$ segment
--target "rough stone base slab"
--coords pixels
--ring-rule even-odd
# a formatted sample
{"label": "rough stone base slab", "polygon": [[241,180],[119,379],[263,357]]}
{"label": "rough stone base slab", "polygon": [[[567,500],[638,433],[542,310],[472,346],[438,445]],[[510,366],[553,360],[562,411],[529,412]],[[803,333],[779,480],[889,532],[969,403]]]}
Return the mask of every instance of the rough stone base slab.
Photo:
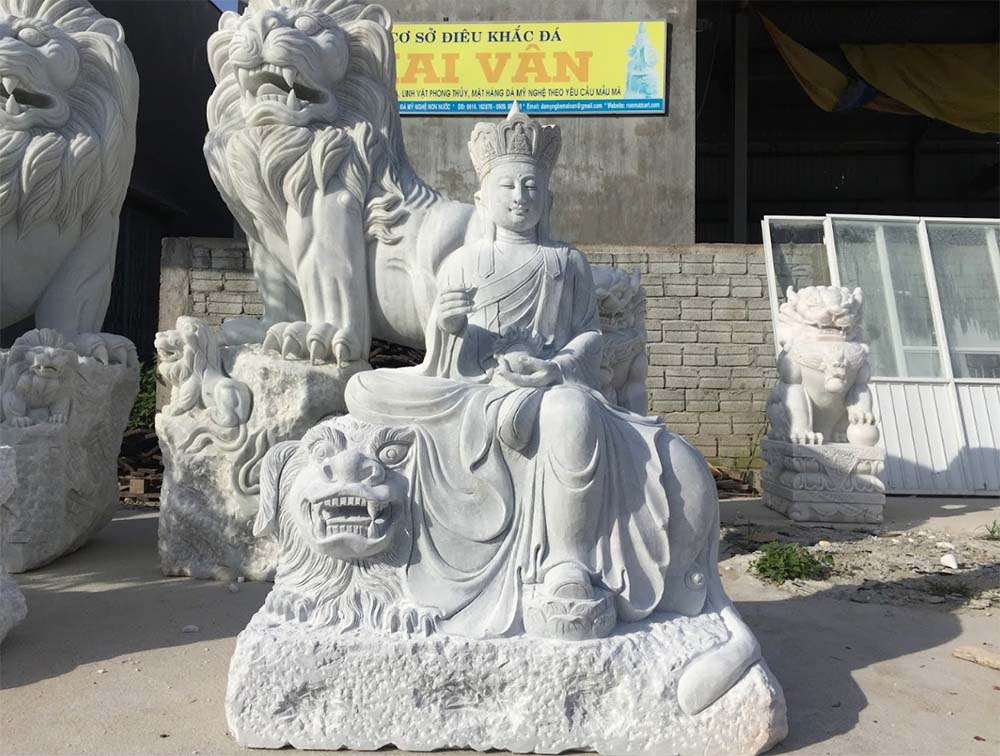
{"label": "rough stone base slab", "polygon": [[368,365],[360,362],[346,371],[330,365],[314,365],[307,361],[282,359],[276,352],[264,352],[260,346],[226,347],[222,355],[227,375],[247,385],[253,394],[253,409],[248,422],[238,428],[221,428],[214,423],[209,410],[201,409],[178,415],[159,412],[155,424],[164,463],[158,540],[162,573],[207,579],[230,580],[240,576],[255,580],[270,580],[278,557],[273,537],[254,538],[251,528],[258,509],[259,464],[268,448],[282,441],[299,439],[309,428],[331,415],[345,413],[343,390],[349,376]]}
{"label": "rough stone base slab", "polygon": [[240,744],[247,747],[374,750],[390,744],[405,750],[422,751],[446,748],[503,749],[515,752],[557,753],[568,749],[614,754],[727,754],[757,754],[781,740],[788,730],[782,690],[763,661],[754,664],[723,697],[693,717],[680,710],[676,691],[683,667],[694,656],[725,641],[730,635],[718,613],[692,618],[658,616],[656,620],[623,626],[606,639],[576,642],[524,638],[472,640],[448,636],[414,639],[366,635],[341,635],[292,623],[269,627],[258,615],[240,635],[230,667],[226,708],[229,729]]}
{"label": "rough stone base slab", "polygon": [[14,579],[0,566],[0,642],[2,642],[9,631],[26,617],[27,611],[26,603],[23,595]]}
{"label": "rough stone base slab", "polygon": [[[27,611],[25,599],[16,582],[7,572],[0,558],[0,643],[4,639],[9,631],[26,617]],[[0,446],[0,507],[4,506],[16,487],[16,478],[15,455],[13,448],[6,446]],[[0,538],[0,548],[2,548],[2,538]]]}
{"label": "rough stone base slab", "polygon": [[91,361],[79,365],[67,424],[40,423],[26,427],[0,426],[0,443],[15,448],[17,485],[11,498],[0,513],[3,561],[9,571],[17,573],[36,568],[79,548],[108,523],[120,508],[117,463],[123,436],[139,386],[139,369],[119,364],[104,365]]}

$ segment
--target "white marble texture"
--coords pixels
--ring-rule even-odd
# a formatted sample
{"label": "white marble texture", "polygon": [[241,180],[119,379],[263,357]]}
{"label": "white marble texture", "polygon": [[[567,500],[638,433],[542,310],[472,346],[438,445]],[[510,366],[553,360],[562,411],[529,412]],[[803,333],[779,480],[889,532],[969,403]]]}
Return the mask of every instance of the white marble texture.
{"label": "white marble texture", "polygon": [[110,298],[121,208],[127,189],[134,155],[139,79],[120,24],[98,13],[86,0],[60,0],[56,2],[0,0],[0,153],[0,251],[4,270],[0,282],[0,327],[7,327],[33,315],[37,327],[54,329],[69,337],[100,331]]}
{"label": "white marble texture", "polygon": [[165,464],[159,526],[160,564],[164,574],[231,580],[240,576],[250,579],[271,579],[277,559],[273,540],[253,537],[251,525],[258,509],[259,467],[265,452],[279,442],[300,438],[310,426],[331,415],[344,412],[343,387],[351,372],[363,366],[360,362],[348,369],[282,359],[280,355],[257,346],[219,347],[211,328],[191,318],[180,318],[177,329],[156,335],[161,377],[171,389],[171,400],[156,417],[156,429]]}
{"label": "white marble texture", "polygon": [[[278,544],[274,589],[240,638],[231,666],[227,702],[229,727],[242,745],[375,749],[390,743],[406,748],[496,747],[543,752],[593,748],[605,753],[757,753],[785,736],[783,693],[762,662],[757,642],[726,596],[718,575],[718,499],[704,458],[660,422],[609,401],[607,356],[594,277],[580,251],[549,238],[550,176],[561,147],[560,129],[532,121],[515,106],[504,121],[476,125],[468,148],[482,187],[475,197],[483,234],[455,250],[436,272],[434,303],[424,326],[426,355],[418,367],[357,372],[344,387],[348,415],[323,421],[300,438],[272,445],[260,468],[260,505],[253,532]],[[622,326],[629,329],[637,281],[609,277],[603,293],[617,292]],[[642,368],[627,364],[624,384]]]}
{"label": "white marble texture", "polygon": [[772,439],[799,444],[849,443],[861,446],[875,446],[879,438],[876,420],[872,413],[873,401],[868,383],[871,373],[867,345],[860,341],[863,301],[863,290],[821,286],[805,288],[797,293],[789,286],[786,303],[780,305],[776,337],[781,347],[777,360],[779,379],[768,400],[767,414],[771,424],[769,435]]}
{"label": "white marble texture", "polygon": [[416,347],[423,346],[424,327],[435,299],[434,275],[444,258],[468,240],[482,235],[474,206],[445,199],[416,175],[407,158],[396,99],[393,46],[388,13],[378,5],[320,0],[293,7],[269,0],[251,0],[245,14],[224,13],[207,47],[217,86],[209,102],[205,155],[217,188],[246,234],[264,310],[267,343],[285,356],[343,363],[368,358],[371,336]]}
{"label": "white marble texture", "polygon": [[885,498],[885,486],[880,476],[884,469],[885,449],[880,447],[869,447],[843,444],[806,445],[763,439],[761,452],[767,464],[762,473],[764,504],[802,525],[818,525],[841,524],[866,530],[877,530],[882,523]]}
{"label": "white marble texture", "polygon": [[0,511],[4,563],[11,572],[22,572],[45,564],[62,555],[78,548],[105,526],[119,509],[117,461],[123,435],[139,385],[139,373],[134,346],[124,338],[101,334],[100,349],[112,346],[115,355],[108,365],[79,351],[53,330],[33,330],[16,340],[9,351],[0,352],[0,406],[0,443],[15,448],[18,484],[11,502]]}
{"label": "white marble texture", "polygon": [[[24,620],[27,614],[26,602],[14,578],[9,575],[2,561],[3,546],[2,541],[2,525],[0,525],[0,642],[2,642],[12,628]],[[0,446],[0,508],[4,507],[16,488],[16,462],[14,450],[8,446]]]}
{"label": "white marble texture", "polygon": [[788,732],[783,692],[762,660],[754,661],[723,696],[699,713],[688,713],[679,703],[679,690],[691,660],[725,642],[732,634],[719,613],[707,612],[693,618],[657,615],[644,622],[624,627],[605,640],[574,643],[523,638],[476,640],[440,635],[424,638],[346,634],[287,623],[275,626],[260,615],[240,634],[230,670],[226,707],[229,730],[241,745],[256,748],[279,748],[375,750],[389,744],[417,753],[442,748],[503,749],[521,753],[558,753],[565,750],[596,751],[603,754],[733,756],[763,752]]}

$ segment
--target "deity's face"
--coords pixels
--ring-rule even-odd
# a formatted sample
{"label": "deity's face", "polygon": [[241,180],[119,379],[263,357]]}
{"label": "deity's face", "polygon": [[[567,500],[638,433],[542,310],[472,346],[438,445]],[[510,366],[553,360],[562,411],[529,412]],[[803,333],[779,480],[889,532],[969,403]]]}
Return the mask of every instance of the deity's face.
{"label": "deity's face", "polygon": [[478,201],[496,226],[513,232],[524,233],[536,227],[542,218],[548,199],[547,175],[534,163],[529,161],[504,162],[491,169],[483,179]]}

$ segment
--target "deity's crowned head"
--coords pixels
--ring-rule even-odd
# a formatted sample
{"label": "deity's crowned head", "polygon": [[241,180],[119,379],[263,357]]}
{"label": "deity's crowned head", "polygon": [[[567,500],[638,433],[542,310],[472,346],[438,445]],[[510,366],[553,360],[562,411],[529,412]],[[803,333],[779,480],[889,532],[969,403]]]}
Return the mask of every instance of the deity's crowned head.
{"label": "deity's crowned head", "polygon": [[562,144],[558,126],[544,126],[532,120],[522,112],[515,101],[507,118],[499,123],[479,123],[475,128],[469,143],[470,154],[481,185],[481,191],[476,195],[477,202],[494,225],[516,232],[525,232],[535,228],[546,213],[550,204],[548,180]]}

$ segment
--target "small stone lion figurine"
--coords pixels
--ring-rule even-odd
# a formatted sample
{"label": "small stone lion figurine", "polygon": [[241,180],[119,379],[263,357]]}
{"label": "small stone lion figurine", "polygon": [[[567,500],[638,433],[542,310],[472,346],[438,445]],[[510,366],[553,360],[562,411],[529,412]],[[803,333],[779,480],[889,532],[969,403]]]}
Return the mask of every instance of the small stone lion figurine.
{"label": "small stone lion figurine", "polygon": [[251,413],[253,398],[248,386],[227,377],[223,370],[218,336],[211,326],[193,317],[182,316],[177,319],[175,329],[157,333],[154,342],[158,359],[158,374],[171,391],[170,402],[162,409],[167,414],[178,415],[204,408],[210,412],[215,423],[226,428],[236,427],[247,422]]}
{"label": "small stone lion figurine", "polygon": [[879,437],[869,386],[870,372],[868,346],[859,340],[863,306],[863,294],[861,288],[806,287],[797,294],[790,286],[787,291],[787,301],[779,309],[778,337],[781,350],[777,362],[780,381],[772,391],[767,404],[767,415],[771,425],[770,438],[798,444],[851,443],[860,446],[875,446]]}
{"label": "small stone lion figurine", "polygon": [[4,422],[17,427],[27,427],[42,421],[55,424],[66,424],[71,407],[74,379],[79,361],[74,345],[65,340],[59,333],[51,329],[37,329],[28,332],[15,341],[7,355],[0,392]]}
{"label": "small stone lion figurine", "polygon": [[648,364],[646,352],[647,334],[645,323],[646,299],[639,270],[628,272],[619,267],[597,266],[592,268],[602,330],[604,337],[601,370],[601,391],[611,403],[642,415],[648,414],[649,408],[646,383]]}

